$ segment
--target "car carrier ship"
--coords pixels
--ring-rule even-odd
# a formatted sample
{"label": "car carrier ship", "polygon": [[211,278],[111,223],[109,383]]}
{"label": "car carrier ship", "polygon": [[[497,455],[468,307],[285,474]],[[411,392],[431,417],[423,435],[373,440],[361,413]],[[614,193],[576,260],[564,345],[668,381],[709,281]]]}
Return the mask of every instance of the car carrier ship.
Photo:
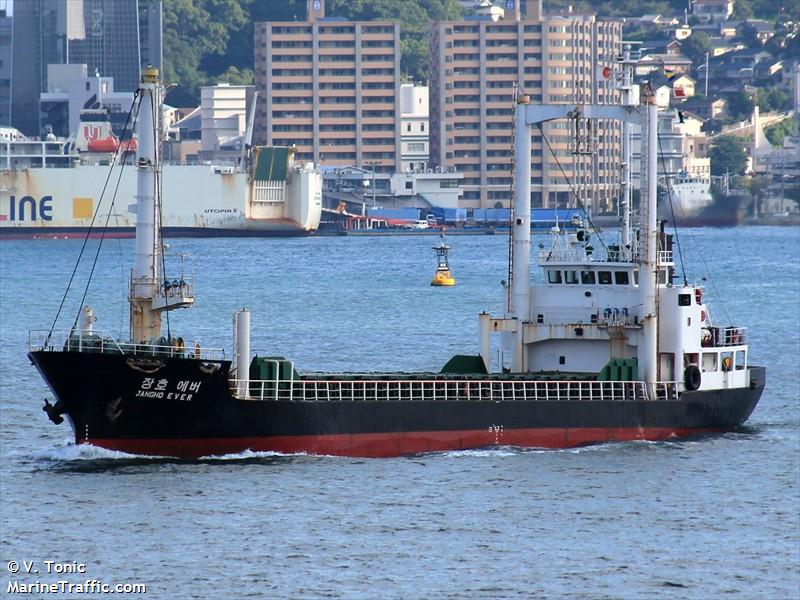
{"label": "car carrier ship", "polygon": [[[133,237],[135,230],[135,205],[136,169],[133,164],[137,143],[136,137],[121,141],[117,139],[102,111],[83,111],[79,131],[69,140],[31,140],[6,138],[0,141],[0,239],[82,237],[89,231],[96,235],[93,223],[106,223],[105,236]],[[292,147],[247,147],[241,156],[227,163],[160,164],[159,182],[162,187],[162,231],[165,236],[284,236],[309,234],[318,228],[321,215],[321,174],[313,164],[296,164]],[[112,205],[110,198],[115,187],[120,190]],[[109,178],[109,166],[116,165]]]}
{"label": "car carrier ship", "polygon": [[[624,88],[621,105],[535,105],[520,94],[515,111],[515,155],[531,156],[531,126],[579,111],[588,118],[620,119],[642,124],[647,138],[644,199],[638,229],[625,220],[618,244],[610,245],[583,228],[565,233],[554,227],[552,245],[536,252],[545,282],[531,286],[530,160],[516,160],[507,311],[500,315],[479,314],[478,352],[456,356],[438,373],[299,373],[290,360],[268,353],[251,356],[248,310],[235,312],[233,357],[228,359],[223,351],[185,345],[183,339],[161,331],[164,312],[193,305],[194,280],[164,270],[159,228],[150,215],[158,211],[157,164],[153,132],[146,132],[159,91],[157,70],[144,70],[140,95],[136,250],[130,285],[130,339],[118,340],[95,329],[92,310],[84,306],[70,331],[33,333],[29,357],[52,391],[56,402],[45,401],[44,410],[55,423],[68,419],[77,442],[131,453],[188,458],[240,452],[244,450],[374,457],[507,445],[558,448],[621,440],[654,440],[732,430],[741,425],[754,410],[765,384],[765,368],[750,365],[744,328],[716,323],[699,287],[676,280],[671,236],[659,229],[656,218],[656,107],[653,95],[645,93],[641,106],[637,87]],[[503,337],[512,353],[511,369],[490,372],[491,335]],[[171,317],[171,332],[179,319]]]}

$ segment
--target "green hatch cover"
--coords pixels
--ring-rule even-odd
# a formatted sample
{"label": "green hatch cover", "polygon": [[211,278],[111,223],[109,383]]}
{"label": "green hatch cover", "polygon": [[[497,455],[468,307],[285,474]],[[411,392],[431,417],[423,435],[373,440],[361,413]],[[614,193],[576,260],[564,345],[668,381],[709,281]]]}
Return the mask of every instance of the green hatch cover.
{"label": "green hatch cover", "polygon": [[249,371],[250,380],[264,380],[273,381],[277,379],[283,381],[299,380],[300,376],[293,366],[292,362],[282,357],[261,357],[257,355],[252,359]]}
{"label": "green hatch cover", "polygon": [[255,174],[254,179],[258,181],[286,181],[289,156],[293,149],[286,147],[259,147],[255,149],[256,156],[255,165]]}
{"label": "green hatch cover", "polygon": [[597,377],[597,381],[634,381],[638,380],[638,368],[636,358],[630,359],[611,359],[603,368]]}
{"label": "green hatch cover", "polygon": [[440,373],[463,374],[487,374],[487,369],[482,357],[479,355],[455,355],[448,361],[442,369]]}

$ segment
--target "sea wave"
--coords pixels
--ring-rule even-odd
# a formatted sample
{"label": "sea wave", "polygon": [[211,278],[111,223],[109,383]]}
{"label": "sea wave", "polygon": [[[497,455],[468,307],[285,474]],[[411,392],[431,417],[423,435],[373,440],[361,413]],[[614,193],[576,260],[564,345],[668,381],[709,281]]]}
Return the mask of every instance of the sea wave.
{"label": "sea wave", "polygon": [[83,444],[79,445],[71,442],[66,442],[64,444],[38,450],[27,455],[27,458],[37,461],[52,462],[83,461],[110,460],[151,459],[160,457],[130,454],[124,452],[106,449],[98,446]]}

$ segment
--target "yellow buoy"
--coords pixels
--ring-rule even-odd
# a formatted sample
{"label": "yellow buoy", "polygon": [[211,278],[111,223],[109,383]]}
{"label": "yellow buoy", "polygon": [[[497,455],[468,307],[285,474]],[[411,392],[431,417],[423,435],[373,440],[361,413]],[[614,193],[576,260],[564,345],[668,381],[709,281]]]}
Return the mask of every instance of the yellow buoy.
{"label": "yellow buoy", "polygon": [[456,281],[450,270],[447,257],[450,247],[445,244],[443,230],[440,235],[441,239],[439,244],[433,247],[436,253],[437,259],[437,269],[431,281],[431,286],[454,286]]}

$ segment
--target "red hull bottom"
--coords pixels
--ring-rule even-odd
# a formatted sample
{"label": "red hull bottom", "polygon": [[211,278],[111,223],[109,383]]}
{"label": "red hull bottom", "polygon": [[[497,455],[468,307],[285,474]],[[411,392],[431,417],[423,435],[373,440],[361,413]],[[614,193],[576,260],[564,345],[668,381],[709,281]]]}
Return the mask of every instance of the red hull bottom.
{"label": "red hull bottom", "polygon": [[307,436],[287,436],[236,438],[160,439],[89,439],[80,442],[126,453],[189,459],[205,456],[236,454],[246,451],[360,457],[394,457],[402,455],[504,446],[557,449],[583,446],[598,443],[644,440],[653,441],[721,431],[716,429],[651,428],[540,428],[532,429],[387,433],[373,434],[350,434]]}

